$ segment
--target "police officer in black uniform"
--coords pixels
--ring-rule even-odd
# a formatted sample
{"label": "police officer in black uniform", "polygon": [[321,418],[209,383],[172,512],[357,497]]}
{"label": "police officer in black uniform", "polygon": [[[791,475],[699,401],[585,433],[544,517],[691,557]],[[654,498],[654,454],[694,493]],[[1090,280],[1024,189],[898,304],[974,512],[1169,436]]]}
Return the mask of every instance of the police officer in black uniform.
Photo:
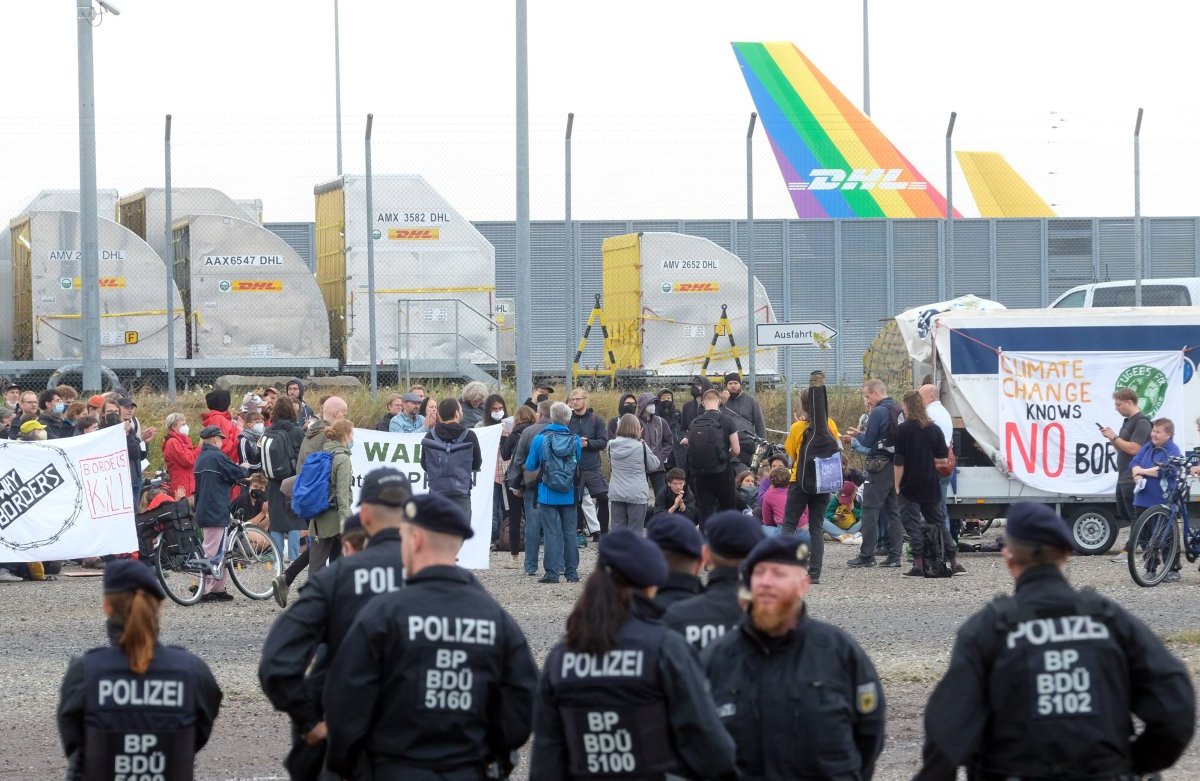
{"label": "police officer in black uniform", "polygon": [[[308,774],[300,772],[300,764],[312,766],[311,756],[321,757],[322,751],[305,750],[301,744],[322,747],[327,729],[322,717],[321,698],[325,672],[361,609],[376,596],[398,590],[403,584],[400,529],[405,507],[412,498],[408,477],[394,468],[376,468],[364,478],[359,497],[360,512],[345,521],[343,532],[360,526],[369,536],[368,546],[360,553],[339,558],[308,580],[296,602],[275,622],[264,643],[258,676],[264,692],[275,707],[291,716],[297,742],[287,764],[294,777]],[[314,675],[306,674],[320,647],[322,651]]]}
{"label": "police officer in black uniform", "polygon": [[207,743],[223,696],[206,663],[183,648],[158,644],[159,615],[164,593],[151,570],[140,562],[126,559],[109,562],[103,575],[104,608],[111,645],[90,650],[71,661],[61,687],[58,715],[59,730],[68,762],[67,778],[72,781],[109,781],[115,778],[161,778],[173,781],[192,781],[194,756]]}
{"label": "police officer in black uniform", "polygon": [[729,510],[717,513],[708,519],[705,529],[707,540],[702,551],[703,566],[708,570],[707,586],[702,594],[676,603],[667,608],[662,620],[669,627],[682,634],[697,651],[701,651],[711,642],[722,636],[742,620],[744,612],[738,601],[738,566],[764,536],[760,523],[754,518],[738,511]]}
{"label": "police officer in black uniform", "polygon": [[807,546],[796,536],[766,538],[756,546],[742,564],[739,575],[750,596],[748,612],[738,629],[709,644],[701,655],[719,716],[737,745],[737,763],[743,779],[828,779],[839,781],[870,779],[884,744],[885,711],[882,688],[872,662],[851,636],[838,628],[811,618],[803,601],[808,589]]}
{"label": "police officer in black uniform", "polygon": [[[1091,591],[1072,589],[1063,572],[1072,550],[1072,536],[1065,522],[1046,505],[1020,502],[1009,509],[1003,558],[1017,584],[1014,597],[999,597],[969,619],[959,631],[947,673],[931,695],[925,713],[926,742],[920,779],[955,779],[956,766],[967,766],[973,779],[1130,779],[1170,767],[1185,750],[1195,730],[1195,696],[1187,669],[1144,624],[1111,601]],[[1131,712],[1146,725],[1135,737]]]}
{"label": "police officer in black uniform", "polygon": [[468,518],[454,502],[440,495],[423,495],[407,503],[401,527],[401,547],[406,570],[406,588],[376,598],[360,611],[332,663],[323,695],[328,729],[327,764],[330,769],[350,776],[360,758],[370,765],[374,781],[477,780],[497,764],[504,773],[511,769],[512,755],[529,737],[537,670],[529,648],[519,627],[468,571],[454,566],[462,542],[473,534]]}
{"label": "police officer in black uniform", "polygon": [[653,544],[629,529],[618,529],[601,538],[596,567],[567,621],[566,637],[549,654],[540,679],[530,781],[601,778],[663,779],[667,774],[703,779],[737,779],[733,742],[721,727],[693,651],[679,635],[667,629],[658,618],[659,612],[649,600],[668,575],[661,556]]}
{"label": "police officer in black uniform", "polygon": [[692,520],[680,514],[672,513],[659,513],[652,518],[646,528],[646,537],[660,549],[667,566],[667,578],[653,598],[653,602],[661,611],[675,603],[695,596],[702,591],[702,583],[698,575],[703,543],[703,539]]}

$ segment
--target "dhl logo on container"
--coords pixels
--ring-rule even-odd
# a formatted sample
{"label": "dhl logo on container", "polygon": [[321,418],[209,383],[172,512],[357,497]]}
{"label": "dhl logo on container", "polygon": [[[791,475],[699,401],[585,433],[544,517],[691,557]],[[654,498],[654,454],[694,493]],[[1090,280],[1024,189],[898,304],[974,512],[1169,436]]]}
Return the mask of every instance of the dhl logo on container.
{"label": "dhl logo on container", "polygon": [[388,240],[436,240],[440,239],[440,228],[432,227],[434,228],[397,228],[388,230]]}
{"label": "dhl logo on container", "polygon": [[[101,277],[98,281],[98,287],[102,289],[124,289],[126,286],[126,278],[122,277]],[[72,279],[72,286],[76,289],[81,288],[82,284],[81,278],[77,277]]]}
{"label": "dhl logo on container", "polygon": [[283,289],[283,282],[278,280],[234,280],[231,284],[231,288],[233,292],[281,292]]}
{"label": "dhl logo on container", "polygon": [[674,283],[664,282],[661,290],[665,293],[673,292],[678,293],[708,293],[719,292],[720,288],[720,284],[716,282],[678,282]]}

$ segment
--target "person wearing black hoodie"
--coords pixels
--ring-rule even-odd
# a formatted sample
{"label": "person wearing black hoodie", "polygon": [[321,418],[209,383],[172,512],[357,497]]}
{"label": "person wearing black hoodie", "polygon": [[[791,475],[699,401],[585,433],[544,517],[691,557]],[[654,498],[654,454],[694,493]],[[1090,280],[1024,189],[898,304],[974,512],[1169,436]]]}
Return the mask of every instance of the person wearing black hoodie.
{"label": "person wearing black hoodie", "polygon": [[584,490],[577,492],[576,499],[577,516],[581,532],[598,541],[599,535],[609,533],[609,518],[608,485],[602,473],[600,453],[606,451],[609,440],[613,438],[613,434],[606,433],[605,421],[588,406],[588,395],[585,389],[577,387],[571,390],[567,402],[573,413],[568,424],[569,430],[581,438],[582,453],[579,466],[580,476]]}
{"label": "person wearing black hoodie", "polygon": [[305,387],[302,381],[298,378],[291,378],[285,387],[285,395],[300,402],[300,413],[297,418],[297,423],[302,427],[306,425],[310,419],[315,416],[311,408],[304,400]]}
{"label": "person wearing black hoodie", "polygon": [[705,391],[712,388],[712,384],[706,377],[699,375],[694,375],[689,382],[691,400],[685,403],[681,411],[679,421],[679,428],[682,435],[676,441],[686,437],[686,432],[692,421],[704,412],[700,399]]}
{"label": "person wearing black hoodie", "polygon": [[[819,491],[816,458],[824,459],[838,455],[840,449],[835,425],[829,417],[824,372],[814,370],[810,377],[810,387],[803,393],[802,406],[808,418],[794,423],[788,439],[789,454],[795,465],[786,501],[782,535],[795,535],[800,517],[807,508],[810,534],[808,574],[813,585],[819,583],[823,559],[824,535],[821,525],[832,493]],[[792,446],[797,448],[795,452],[789,451]]]}
{"label": "person wearing black hoodie", "polygon": [[[438,404],[439,421],[426,436],[422,443],[420,462],[426,477],[426,483],[431,493],[439,493],[451,500],[471,519],[470,491],[483,464],[481,449],[475,432],[462,424],[462,410],[458,400],[449,397]],[[454,445],[461,435],[464,444],[470,443],[470,477],[464,475],[465,469],[456,469],[462,456]],[[429,458],[430,447],[439,447],[448,452],[444,455],[438,454],[441,466],[432,464]]]}

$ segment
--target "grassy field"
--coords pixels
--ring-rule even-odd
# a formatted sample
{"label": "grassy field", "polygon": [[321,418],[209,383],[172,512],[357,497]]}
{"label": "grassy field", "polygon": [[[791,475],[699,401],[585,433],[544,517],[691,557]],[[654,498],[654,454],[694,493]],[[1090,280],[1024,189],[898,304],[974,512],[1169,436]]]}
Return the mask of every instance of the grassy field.
{"label": "grassy field", "polygon": [[[206,410],[204,391],[197,390],[177,395],[175,403],[170,405],[165,394],[150,392],[136,392],[137,414],[143,426],[160,428],[160,436],[150,444],[150,459],[153,470],[162,467],[161,437],[163,422],[170,412],[181,412],[187,415],[193,436],[199,433],[201,417]],[[384,414],[386,401],[390,394],[407,388],[381,387],[377,399],[373,399],[367,389],[361,388],[350,394],[338,392],[348,402],[350,419],[359,427],[372,428]],[[863,408],[859,387],[830,388],[831,415],[841,430],[857,423]],[[782,390],[768,388],[757,395],[770,429],[784,431],[789,423],[786,419],[786,398]],[[624,391],[604,390],[589,391],[589,405],[606,418],[615,415],[618,402]],[[460,394],[461,386],[426,384],[428,393],[438,399]],[[506,387],[502,393],[511,413],[519,402],[512,387]],[[316,411],[319,399],[329,392],[313,388],[305,397]],[[244,389],[234,389],[231,412],[235,413]],[[685,390],[676,392],[676,403],[679,408],[690,398]],[[565,400],[567,394],[563,388],[559,388],[554,400]],[[793,399],[793,411],[799,411],[798,393]],[[775,434],[770,438],[782,441],[783,434]],[[639,393],[644,390],[633,389],[627,392]]]}

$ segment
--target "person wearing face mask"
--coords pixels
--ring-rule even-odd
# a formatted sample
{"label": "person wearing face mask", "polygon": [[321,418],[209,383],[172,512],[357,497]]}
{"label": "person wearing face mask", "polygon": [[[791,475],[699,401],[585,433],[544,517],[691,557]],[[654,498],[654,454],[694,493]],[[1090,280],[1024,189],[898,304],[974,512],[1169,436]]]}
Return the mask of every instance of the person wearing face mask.
{"label": "person wearing face mask", "polygon": [[636,411],[642,430],[642,438],[652,454],[657,458],[658,464],[647,471],[652,489],[655,494],[665,486],[666,463],[673,455],[675,439],[667,421],[657,415],[657,406],[655,394],[644,393],[637,397]]}
{"label": "person wearing face mask", "polygon": [[550,400],[556,390],[548,384],[543,383],[535,386],[533,396],[525,400],[524,405],[531,408],[536,412],[537,406],[540,402]]}
{"label": "person wearing face mask", "polygon": [[165,424],[168,432],[163,441],[163,450],[164,462],[168,475],[164,488],[172,495],[177,495],[177,491],[182,490],[185,497],[191,499],[195,493],[195,477],[194,473],[196,461],[202,445],[194,444],[190,438],[190,430],[186,416],[182,413],[172,413],[166,417]]}
{"label": "person wearing face mask", "polygon": [[261,471],[261,451],[258,443],[266,429],[262,413],[256,410],[245,412],[243,419],[244,425],[238,436],[238,452],[240,459],[239,463],[248,464],[252,473]]}
{"label": "person wearing face mask", "polygon": [[679,423],[680,430],[683,435],[680,439],[685,438],[687,430],[694,419],[704,412],[701,402],[701,398],[704,392],[712,388],[712,384],[705,376],[696,375],[691,378],[689,384],[690,400],[685,403],[681,409]]}
{"label": "person wearing face mask", "polygon": [[616,429],[621,417],[626,414],[637,415],[637,395],[630,393],[626,393],[621,396],[618,403],[617,414],[608,421],[607,428],[608,440],[615,438]]}
{"label": "person wearing face mask", "polygon": [[506,407],[503,397],[497,394],[493,394],[486,397],[482,404],[482,418],[475,424],[476,428],[498,425],[502,426],[501,433],[501,444],[497,451],[496,467],[493,478],[493,511],[491,543],[494,547],[499,541],[501,522],[509,508],[504,486],[504,476],[507,465],[503,457],[504,445],[512,426],[512,420],[507,418]]}
{"label": "person wearing face mask", "polygon": [[63,418],[67,406],[55,390],[48,389],[41,392],[38,397],[38,421],[45,426],[48,439],[66,438],[73,435],[73,424]]}
{"label": "person wearing face mask", "polygon": [[678,443],[682,436],[680,428],[681,412],[675,407],[674,392],[669,388],[664,388],[659,391],[655,408],[655,414],[666,421],[671,431],[674,444],[669,461],[664,466],[667,470],[679,464],[683,454],[678,452]]}

